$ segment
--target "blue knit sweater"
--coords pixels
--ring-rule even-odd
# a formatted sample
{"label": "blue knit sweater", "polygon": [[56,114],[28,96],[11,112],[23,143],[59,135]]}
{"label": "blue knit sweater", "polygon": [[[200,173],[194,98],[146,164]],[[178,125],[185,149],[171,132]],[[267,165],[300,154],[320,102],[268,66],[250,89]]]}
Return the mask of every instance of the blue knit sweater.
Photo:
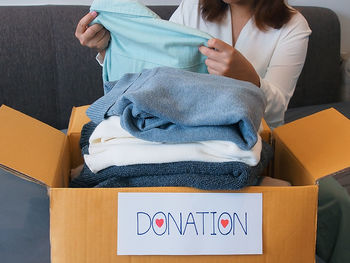
{"label": "blue knit sweater", "polygon": [[112,115],[119,115],[121,120],[121,126],[134,136],[143,140],[173,143],[180,143],[211,140],[221,140],[234,141],[242,150],[250,150],[255,144],[257,140],[257,132],[263,116],[266,103],[263,91],[251,83],[221,76],[197,73],[166,67],[161,67],[142,71],[142,73],[124,75],[118,82],[105,83],[109,92],[92,104],[87,111],[87,115],[97,124]]}

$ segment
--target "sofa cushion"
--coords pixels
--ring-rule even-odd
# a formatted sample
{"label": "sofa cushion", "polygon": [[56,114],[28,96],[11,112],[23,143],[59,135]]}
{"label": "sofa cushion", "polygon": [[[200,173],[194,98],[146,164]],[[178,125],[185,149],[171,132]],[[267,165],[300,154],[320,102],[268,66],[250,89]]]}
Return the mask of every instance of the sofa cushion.
{"label": "sofa cushion", "polygon": [[0,14],[1,19],[0,28],[1,35],[0,40],[0,104],[6,104],[34,117],[38,118],[53,125],[57,124],[56,119],[57,113],[55,90],[57,78],[56,74],[54,44],[52,39],[50,18],[45,7],[34,6],[29,9],[26,7],[0,7]]}
{"label": "sofa cushion", "polygon": [[340,25],[337,15],[330,9],[318,7],[296,7],[304,16],[307,20],[312,31],[309,42],[306,60],[303,69],[296,86],[295,92],[289,104],[289,108],[302,106],[337,102],[341,100],[341,78],[340,37]]}

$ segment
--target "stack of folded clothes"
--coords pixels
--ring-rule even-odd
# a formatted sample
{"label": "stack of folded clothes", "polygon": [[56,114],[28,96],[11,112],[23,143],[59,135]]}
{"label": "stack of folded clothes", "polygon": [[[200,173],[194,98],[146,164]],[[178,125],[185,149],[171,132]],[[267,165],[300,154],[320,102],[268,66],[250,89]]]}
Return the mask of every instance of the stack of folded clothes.
{"label": "stack of folded clothes", "polygon": [[258,131],[265,108],[266,102],[263,92],[251,83],[220,76],[198,73],[167,67],[159,67],[136,73],[125,74],[119,81],[105,82],[106,94],[91,105],[86,113],[92,121],[83,127],[80,142],[85,161],[83,169],[79,176],[73,179],[70,184],[71,187],[140,187],[163,186],[186,186],[209,190],[222,189],[238,189],[250,185],[256,185],[262,172],[272,157],[272,148],[261,140]]}

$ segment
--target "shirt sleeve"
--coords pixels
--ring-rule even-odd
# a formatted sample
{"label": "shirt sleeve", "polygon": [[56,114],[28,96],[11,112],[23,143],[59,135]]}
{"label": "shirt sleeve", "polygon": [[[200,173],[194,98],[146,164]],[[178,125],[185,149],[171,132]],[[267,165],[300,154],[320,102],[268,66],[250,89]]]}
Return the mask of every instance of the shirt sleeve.
{"label": "shirt sleeve", "polygon": [[309,36],[311,31],[306,20],[300,13],[296,13],[288,24],[286,24],[280,39],[276,46],[264,78],[260,78],[261,87],[267,99],[267,105],[264,118],[271,128],[274,128],[282,124],[284,120],[284,114],[287,109],[289,101],[294,92],[296,84],[303,67],[305,61],[307,50]]}
{"label": "shirt sleeve", "polygon": [[185,10],[184,5],[184,1],[186,0],[182,0],[178,7],[174,12],[170,18],[169,21],[179,24],[185,25],[184,18],[184,12]]}
{"label": "shirt sleeve", "polygon": [[199,7],[199,0],[182,0],[178,7],[174,12],[170,18],[169,21],[179,24],[194,28],[200,30],[202,30],[199,25],[200,12]]}
{"label": "shirt sleeve", "polygon": [[96,60],[99,64],[99,65],[103,67],[104,60],[104,56],[103,58],[102,55],[99,53],[98,53],[95,58],[96,58]]}

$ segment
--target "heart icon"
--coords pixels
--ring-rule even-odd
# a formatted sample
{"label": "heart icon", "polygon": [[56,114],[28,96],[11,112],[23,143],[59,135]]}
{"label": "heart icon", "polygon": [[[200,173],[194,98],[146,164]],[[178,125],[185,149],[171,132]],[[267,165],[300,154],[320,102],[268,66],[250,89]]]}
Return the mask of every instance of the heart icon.
{"label": "heart icon", "polygon": [[163,219],[156,219],[156,224],[159,228],[163,225],[164,221]]}
{"label": "heart icon", "polygon": [[222,219],[221,222],[222,225],[225,229],[228,224],[229,222],[229,220],[225,219],[227,220]]}

